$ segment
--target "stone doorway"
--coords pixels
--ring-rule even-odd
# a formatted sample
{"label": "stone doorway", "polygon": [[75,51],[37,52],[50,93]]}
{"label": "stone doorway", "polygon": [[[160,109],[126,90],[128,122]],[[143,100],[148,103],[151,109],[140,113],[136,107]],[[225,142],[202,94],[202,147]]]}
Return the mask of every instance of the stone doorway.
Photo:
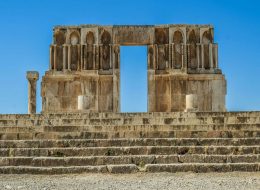
{"label": "stone doorway", "polygon": [[148,90],[147,67],[147,46],[120,46],[120,92],[119,90],[120,98],[120,112],[148,112]]}

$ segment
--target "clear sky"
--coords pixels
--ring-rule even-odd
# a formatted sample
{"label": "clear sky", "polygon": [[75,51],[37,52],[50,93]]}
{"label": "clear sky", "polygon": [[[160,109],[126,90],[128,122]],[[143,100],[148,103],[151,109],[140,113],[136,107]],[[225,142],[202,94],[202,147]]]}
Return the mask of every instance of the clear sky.
{"label": "clear sky", "polygon": [[[219,64],[227,80],[227,110],[260,110],[260,1],[256,0],[184,0],[156,0],[95,0],[41,0],[10,0],[6,1],[2,0],[0,4],[0,66],[0,84],[1,88],[0,99],[0,113],[27,113],[27,89],[26,70],[33,70],[40,71],[40,78],[48,68],[49,60],[49,45],[52,39],[52,26],[57,25],[98,24],[171,24],[213,24],[215,28],[215,40],[219,45]],[[146,95],[147,91],[146,74],[146,48],[133,46],[128,48],[122,47],[122,73],[125,78],[124,83],[129,83],[122,91],[122,104],[125,111],[146,110]],[[37,111],[41,112],[40,84],[39,80],[37,96]],[[133,68],[139,66],[143,69],[136,73]],[[141,80],[126,80],[132,77],[137,78],[143,76]],[[138,95],[133,95],[133,89],[138,90]]]}

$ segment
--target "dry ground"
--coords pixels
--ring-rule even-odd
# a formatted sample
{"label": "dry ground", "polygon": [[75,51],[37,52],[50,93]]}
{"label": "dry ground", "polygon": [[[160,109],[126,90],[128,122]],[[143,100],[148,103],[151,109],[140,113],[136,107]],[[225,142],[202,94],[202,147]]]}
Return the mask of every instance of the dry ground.
{"label": "dry ground", "polygon": [[199,174],[195,173],[151,173],[119,174],[89,174],[67,175],[0,175],[0,189],[38,190],[83,190],[87,189],[91,190],[96,189],[119,189],[121,190],[126,189],[141,190],[150,189],[148,190],[156,189],[165,190],[169,189],[180,190],[188,190],[192,189],[201,190],[203,189],[218,190],[226,189],[231,190],[260,190],[260,172],[256,173],[242,173],[235,172],[231,173],[203,173]]}

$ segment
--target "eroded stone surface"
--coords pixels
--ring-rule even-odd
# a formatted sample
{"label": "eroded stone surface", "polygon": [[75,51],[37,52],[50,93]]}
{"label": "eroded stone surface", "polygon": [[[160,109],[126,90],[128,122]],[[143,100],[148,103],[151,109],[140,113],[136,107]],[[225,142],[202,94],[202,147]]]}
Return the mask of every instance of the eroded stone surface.
{"label": "eroded stone surface", "polygon": [[15,115],[0,115],[0,173],[9,174],[22,174],[26,173],[39,174],[97,173],[122,173],[145,172],[221,172],[240,171],[255,172],[260,170],[260,149],[259,145],[260,139],[260,112],[165,112],[143,113],[85,113],[79,112],[77,113],[35,114]]}
{"label": "eroded stone surface", "polygon": [[79,26],[58,26],[54,28],[54,34],[53,43],[50,47],[50,68],[46,73],[42,80],[42,104],[43,112],[65,112],[78,110],[77,101],[79,96],[83,96],[88,97],[88,104],[83,110],[97,112],[120,112],[120,45],[147,45],[148,49],[147,59],[148,61],[148,112],[162,112],[183,111],[187,108],[185,98],[187,94],[196,94],[198,98],[198,111],[225,111],[226,80],[218,67],[218,56],[217,45],[214,41],[213,28],[211,25],[121,25],[106,26],[94,25],[81,25]]}

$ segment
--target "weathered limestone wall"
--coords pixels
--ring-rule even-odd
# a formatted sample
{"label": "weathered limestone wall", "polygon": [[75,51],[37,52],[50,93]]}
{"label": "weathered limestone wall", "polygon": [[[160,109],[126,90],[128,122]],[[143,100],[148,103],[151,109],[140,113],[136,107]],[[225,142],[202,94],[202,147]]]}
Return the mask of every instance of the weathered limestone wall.
{"label": "weathered limestone wall", "polygon": [[78,96],[85,96],[88,102],[85,111],[108,112],[120,112],[120,45],[147,45],[148,51],[147,57],[148,79],[148,112],[173,111],[184,111],[186,107],[185,98],[187,94],[196,94],[198,97],[198,111],[225,111],[226,80],[218,67],[218,46],[214,41],[213,27],[209,25],[165,25],[153,26],[149,25],[131,26],[126,25],[112,26],[82,25],[80,26],[58,26],[54,28],[53,38],[53,42],[50,48],[50,68],[43,77],[42,84],[43,112],[56,112],[77,111],[77,104]]}
{"label": "weathered limestone wall", "polygon": [[117,97],[113,97],[114,92],[118,93],[119,86],[113,85],[118,83],[117,78],[113,76],[109,75],[99,75],[94,72],[88,72],[84,73],[71,73],[66,75],[62,74],[47,74],[43,77],[42,84],[42,97],[44,97],[42,108],[44,112],[51,112],[74,111],[78,111],[78,96],[83,95],[87,97],[87,107],[86,109],[90,111],[109,112],[113,111],[118,112],[118,101]]}
{"label": "weathered limestone wall", "polygon": [[198,74],[176,75],[154,75],[150,74],[149,83],[149,111],[152,112],[160,111],[163,112],[180,111],[184,111],[186,107],[186,94],[196,94],[198,97],[198,111],[226,111],[225,106],[226,83],[223,75],[219,74],[212,75],[208,74]]}

